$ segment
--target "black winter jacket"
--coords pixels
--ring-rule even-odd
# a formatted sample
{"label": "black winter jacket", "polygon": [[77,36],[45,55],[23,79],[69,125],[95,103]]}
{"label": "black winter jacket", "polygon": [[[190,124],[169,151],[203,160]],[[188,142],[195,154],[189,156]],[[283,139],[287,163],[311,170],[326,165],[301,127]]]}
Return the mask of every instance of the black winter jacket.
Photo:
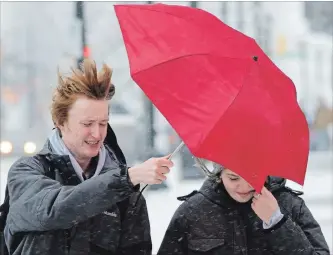
{"label": "black winter jacket", "polygon": [[[11,255],[19,255],[146,255],[151,254],[152,247],[149,221],[145,199],[138,192],[138,187],[133,187],[128,178],[125,159],[117,143],[116,138],[110,126],[105,143],[108,152],[104,166],[99,176],[81,182],[76,174],[68,156],[54,155],[49,140],[45,145],[44,149],[36,156],[19,159],[11,168],[8,175],[8,184],[10,207],[5,230],[5,239]],[[41,156],[46,159],[50,168],[54,169],[54,178],[49,178],[44,175],[46,170],[41,160]]]}
{"label": "black winter jacket", "polygon": [[263,229],[263,223],[254,212],[251,207],[251,201],[244,204],[238,203],[229,196],[222,184],[212,180],[206,180],[199,191],[194,191],[190,195],[180,198],[183,202],[175,213],[164,236],[158,255],[248,255],[329,255],[329,248],[323,236],[321,229],[302,199],[297,193],[285,187],[285,179],[270,177],[266,183],[266,187],[270,190],[277,200],[284,217],[279,223],[272,228],[267,230]]}

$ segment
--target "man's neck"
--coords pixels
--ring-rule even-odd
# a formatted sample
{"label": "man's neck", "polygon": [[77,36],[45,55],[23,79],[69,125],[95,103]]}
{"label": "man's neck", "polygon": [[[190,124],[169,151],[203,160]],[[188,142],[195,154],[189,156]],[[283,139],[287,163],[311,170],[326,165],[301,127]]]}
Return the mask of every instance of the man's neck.
{"label": "man's neck", "polygon": [[71,150],[69,144],[68,145],[64,139],[63,141],[64,143],[67,148],[73,156],[80,166],[84,174],[88,173],[89,171],[89,167],[91,160],[91,158],[79,158],[78,155]]}
{"label": "man's neck", "polygon": [[86,174],[88,171],[89,173],[89,167],[91,160],[92,159],[81,159],[75,158],[78,163],[82,169],[82,171]]}

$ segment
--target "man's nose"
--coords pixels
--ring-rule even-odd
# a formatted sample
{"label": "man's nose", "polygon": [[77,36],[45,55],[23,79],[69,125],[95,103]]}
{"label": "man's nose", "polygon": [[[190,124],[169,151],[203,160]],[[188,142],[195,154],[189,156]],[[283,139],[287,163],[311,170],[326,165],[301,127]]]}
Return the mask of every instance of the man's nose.
{"label": "man's nose", "polygon": [[93,137],[99,139],[101,134],[100,128],[98,124],[96,125],[95,125],[92,127],[91,134]]}

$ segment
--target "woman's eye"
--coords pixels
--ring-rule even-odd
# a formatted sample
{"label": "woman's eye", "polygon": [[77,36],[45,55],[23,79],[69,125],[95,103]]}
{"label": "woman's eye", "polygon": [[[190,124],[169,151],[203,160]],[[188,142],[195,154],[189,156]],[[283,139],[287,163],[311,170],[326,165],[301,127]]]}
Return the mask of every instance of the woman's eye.
{"label": "woman's eye", "polygon": [[83,123],[84,126],[87,127],[91,126],[91,123]]}
{"label": "woman's eye", "polygon": [[100,123],[101,126],[106,126],[108,124],[104,123]]}
{"label": "woman's eye", "polygon": [[239,178],[228,178],[232,181],[240,180],[239,179]]}

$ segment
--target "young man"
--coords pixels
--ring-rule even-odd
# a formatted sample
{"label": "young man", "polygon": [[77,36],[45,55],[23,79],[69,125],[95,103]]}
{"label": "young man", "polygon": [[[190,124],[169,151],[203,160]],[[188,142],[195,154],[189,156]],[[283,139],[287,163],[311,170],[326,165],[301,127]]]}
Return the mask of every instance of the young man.
{"label": "young man", "polygon": [[20,159],[12,165],[8,175],[8,186],[10,201],[10,207],[5,230],[5,239],[10,254],[30,254],[53,255],[73,254],[98,255],[106,254],[129,255],[151,254],[151,245],[150,227],[145,200],[138,191],[139,184],[160,184],[164,179],[173,163],[166,158],[150,159],[143,163],[127,169],[125,160],[111,128],[108,124],[109,117],[109,101],[115,93],[115,89],[111,82],[112,70],[104,64],[102,71],[98,73],[94,62],[86,59],[83,65],[83,71],[77,70],[67,77],[59,76],[59,83],[53,97],[51,113],[55,128],[41,152],[34,156]]}

